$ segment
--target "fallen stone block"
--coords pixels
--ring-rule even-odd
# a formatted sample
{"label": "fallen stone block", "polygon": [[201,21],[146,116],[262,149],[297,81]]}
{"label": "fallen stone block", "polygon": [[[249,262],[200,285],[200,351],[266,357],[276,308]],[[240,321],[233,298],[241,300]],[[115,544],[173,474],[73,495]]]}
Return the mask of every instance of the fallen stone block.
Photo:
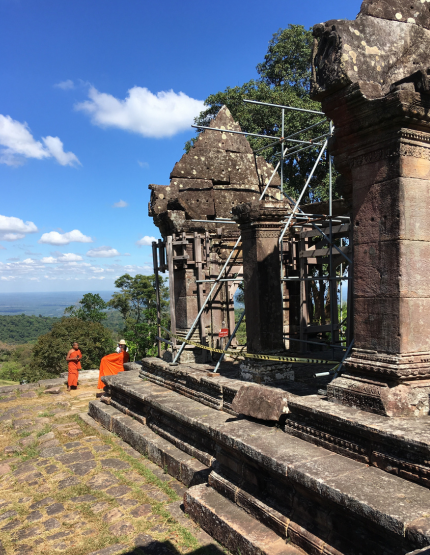
{"label": "fallen stone block", "polygon": [[2,476],[6,474],[10,471],[10,464],[6,463],[1,463],[0,466],[0,476]]}
{"label": "fallen stone block", "polygon": [[245,385],[240,388],[233,401],[232,407],[235,412],[261,420],[278,421],[282,415],[288,413],[288,394],[280,389],[256,385]]}
{"label": "fallen stone block", "polygon": [[61,393],[61,389],[58,387],[52,387],[45,389],[44,393],[47,394],[59,394]]}
{"label": "fallen stone block", "polygon": [[48,441],[56,439],[55,438],[55,436],[53,432],[49,432],[49,433],[43,435],[38,438],[40,443],[42,443],[42,444]]}
{"label": "fallen stone block", "polygon": [[20,448],[20,447],[16,445],[14,446],[7,446],[4,450],[5,455],[11,455],[17,453],[19,453],[21,449]]}

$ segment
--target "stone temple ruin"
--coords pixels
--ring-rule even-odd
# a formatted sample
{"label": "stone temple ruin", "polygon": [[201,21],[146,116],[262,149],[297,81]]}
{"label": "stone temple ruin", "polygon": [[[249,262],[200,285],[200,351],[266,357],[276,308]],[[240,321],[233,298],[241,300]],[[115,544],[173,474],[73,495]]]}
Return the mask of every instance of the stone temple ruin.
{"label": "stone temple ruin", "polygon": [[[365,0],[355,21],[335,20],[314,26],[312,97],[321,101],[324,114],[335,125],[328,146],[341,177],[343,200],[305,206],[281,194],[279,176],[269,164],[253,154],[241,131],[225,107],[173,169],[169,186],[151,185],[150,213],[163,236],[154,246],[154,271],[170,273],[171,348],[163,354],[159,341],[159,356],[128,365],[128,372],[103,379],[107,387],[101,400],[90,403],[90,414],[189,487],[184,498],[184,511],[232,553],[251,554],[400,555],[430,552],[430,335],[425,331],[430,312],[427,282],[430,243],[427,231],[427,212],[430,199],[430,94],[428,53],[430,49],[430,5],[428,0]],[[240,281],[244,282],[247,335],[247,349],[231,340],[228,359],[214,367],[215,349],[226,350],[218,331],[227,328],[230,339],[235,334],[233,296]],[[339,319],[337,286],[341,280],[348,281],[348,313]],[[330,346],[321,340],[329,332]]]}

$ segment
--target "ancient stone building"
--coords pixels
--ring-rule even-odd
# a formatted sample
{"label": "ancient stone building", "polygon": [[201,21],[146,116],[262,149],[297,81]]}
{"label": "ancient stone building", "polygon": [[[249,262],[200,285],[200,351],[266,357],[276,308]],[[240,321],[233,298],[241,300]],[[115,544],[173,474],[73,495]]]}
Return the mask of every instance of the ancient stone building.
{"label": "ancient stone building", "polygon": [[[106,385],[102,399],[90,403],[90,415],[189,487],[184,496],[184,511],[228,550],[243,555],[429,555],[430,551],[430,454],[429,417],[430,340],[427,331],[429,317],[427,209],[430,203],[430,104],[427,53],[430,49],[430,2],[422,0],[365,0],[356,21],[335,20],[315,26],[312,93],[336,126],[330,148],[342,177],[344,198],[328,217],[322,205],[302,211],[320,215],[304,225],[294,224],[286,235],[287,252],[279,235],[292,206],[278,199],[276,186],[262,202],[258,197],[272,170],[261,161],[254,162],[245,139],[214,131],[202,133],[194,148],[174,167],[170,187],[152,186],[150,210],[165,240],[159,242],[156,267],[165,268],[165,248],[170,249],[172,315],[186,331],[209,289],[201,277],[213,280],[241,233],[241,249],[231,265],[244,278],[246,307],[254,308],[248,331],[248,354],[285,351],[284,326],[297,327],[294,312],[300,304],[300,339],[329,329],[333,341],[340,332],[331,306],[330,324],[312,325],[305,283],[319,278],[336,283],[335,268],[346,255],[350,261],[349,293],[353,291],[354,347],[341,374],[321,389],[319,379],[306,379],[297,370],[297,381],[273,381],[270,386],[242,381],[228,369],[213,375],[214,364],[197,364],[191,355],[176,366],[155,357],[126,365],[128,372],[102,378]],[[234,285],[219,289],[213,315],[205,314],[200,337],[213,342],[214,329],[232,314],[226,300]],[[214,122],[215,127],[236,126],[224,108]],[[281,289],[280,261],[293,281]],[[333,237],[354,239],[347,245],[338,244],[333,257]],[[352,208],[352,230],[345,212]],[[329,266],[329,276],[320,275]]]}
{"label": "ancient stone building", "polygon": [[430,91],[428,81],[430,41],[430,13],[427,1],[364,1],[356,22],[332,20],[314,27],[313,98],[321,100],[323,109],[336,125],[332,147],[337,168],[343,173],[345,193],[352,201],[354,238],[354,317],[355,343],[352,356],[346,361],[347,373],[329,386],[329,396],[333,401],[388,415],[427,415],[429,410],[430,336],[427,332],[430,322],[430,297],[427,283],[430,254],[427,209],[430,203]]}
{"label": "ancient stone building", "polygon": [[[261,157],[255,156],[245,136],[215,131],[204,131],[199,136],[193,147],[177,162],[170,175],[170,186],[150,185],[151,193],[149,212],[158,226],[168,248],[172,248],[173,289],[172,312],[178,334],[183,335],[189,330],[210,290],[213,282],[195,283],[204,280],[215,280],[241,233],[235,224],[224,222],[232,219],[232,209],[239,204],[258,200],[274,171],[273,167]],[[210,304],[204,313],[193,339],[219,347],[218,334],[220,329],[228,328],[230,335],[234,328],[234,305],[233,298],[243,274],[242,248],[240,243],[228,267],[229,275],[238,275],[238,282],[222,282],[212,296]],[[214,128],[240,131],[240,127],[233,119],[228,109],[224,106],[210,125]],[[265,196],[269,200],[280,202],[280,178],[276,173]],[[206,360],[207,352],[201,353],[190,347],[188,354],[201,360]]]}

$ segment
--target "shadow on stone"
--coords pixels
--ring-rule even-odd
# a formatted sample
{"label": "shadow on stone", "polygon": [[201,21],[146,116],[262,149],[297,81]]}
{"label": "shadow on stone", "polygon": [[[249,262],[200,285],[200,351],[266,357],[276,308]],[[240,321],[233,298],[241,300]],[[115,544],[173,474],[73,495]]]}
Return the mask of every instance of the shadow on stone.
{"label": "shadow on stone", "polygon": [[[135,549],[124,555],[139,555],[143,554],[148,555],[180,555],[180,553],[170,541],[160,541],[153,539],[150,535],[142,534],[135,539]],[[189,555],[221,555],[224,551],[212,544],[212,545],[201,547],[192,552],[189,552]]]}

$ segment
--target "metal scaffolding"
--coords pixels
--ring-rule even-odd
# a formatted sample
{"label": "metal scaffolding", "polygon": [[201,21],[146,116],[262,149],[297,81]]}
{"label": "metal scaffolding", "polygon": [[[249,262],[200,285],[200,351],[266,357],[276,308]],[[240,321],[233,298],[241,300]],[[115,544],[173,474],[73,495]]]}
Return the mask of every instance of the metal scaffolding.
{"label": "metal scaffolding", "polygon": [[[290,343],[298,343],[303,353],[312,345],[344,352],[338,371],[353,345],[352,318],[352,230],[349,216],[333,216],[333,189],[332,160],[328,150],[329,140],[333,133],[333,124],[324,119],[285,137],[285,111],[290,110],[318,115],[325,113],[305,109],[266,103],[244,99],[246,103],[274,107],[281,110],[280,137],[193,125],[194,128],[264,138],[272,142],[254,151],[254,155],[267,149],[280,145],[280,158],[264,188],[259,199],[263,200],[279,168],[281,177],[281,198],[287,198],[293,205],[279,237],[281,296],[284,309],[284,336],[286,348],[291,349]],[[234,253],[241,243],[240,235],[218,276],[213,279],[202,279],[202,260],[198,260],[200,238],[196,232],[192,238],[182,234],[183,260],[186,256],[186,244],[191,241],[194,245],[199,312],[184,339],[188,342],[200,323],[200,343],[204,344],[206,339],[201,320],[203,314],[214,298],[216,289],[223,283],[236,283],[243,278],[229,275],[229,264]],[[169,271],[172,348],[174,355],[173,365],[177,363],[187,343],[183,342],[178,350],[176,344],[176,328],[173,269],[181,256],[175,255],[174,246],[179,244],[177,238],[171,236],[153,243],[154,273]],[[316,147],[319,151],[316,161],[297,200],[292,200],[284,190],[284,162],[290,157]],[[300,204],[325,153],[328,157],[329,185],[328,214],[317,214],[303,213]],[[328,131],[313,138],[304,140],[298,137],[325,124],[330,126]],[[346,318],[343,318],[342,283],[348,283]],[[237,224],[232,219],[192,220],[201,223]],[[158,316],[158,351],[161,356],[161,332],[159,302],[159,294],[157,290]],[[226,347],[230,346],[245,315],[243,311]],[[211,284],[210,292],[204,297],[202,286],[206,283]],[[299,326],[291,322],[291,313],[299,317]],[[205,239],[207,256],[210,234],[206,230]],[[214,370],[216,373],[223,358],[223,353]],[[340,293],[340,321],[338,301],[338,285]],[[289,317],[290,321],[285,322],[285,312]],[[286,143],[294,144],[284,148]]]}

